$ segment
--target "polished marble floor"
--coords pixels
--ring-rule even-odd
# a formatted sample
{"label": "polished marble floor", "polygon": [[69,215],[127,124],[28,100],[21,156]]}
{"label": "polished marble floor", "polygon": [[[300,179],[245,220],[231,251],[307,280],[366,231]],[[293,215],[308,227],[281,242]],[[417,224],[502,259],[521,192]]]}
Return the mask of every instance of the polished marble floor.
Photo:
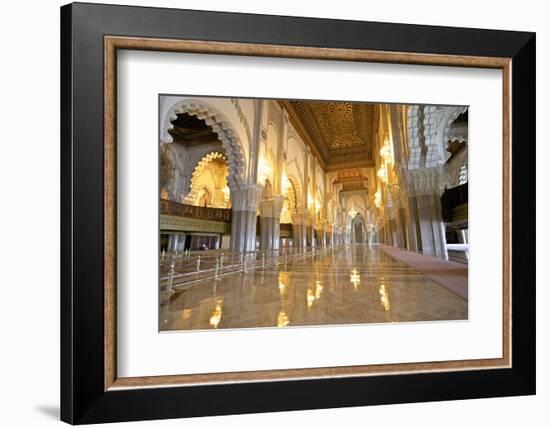
{"label": "polished marble floor", "polygon": [[287,263],[224,276],[216,280],[203,281],[176,292],[160,306],[160,331],[182,330],[297,326],[449,320],[463,320],[468,318],[468,301],[455,294],[404,263],[393,259],[376,246],[356,245],[322,253],[311,257],[290,257]]}

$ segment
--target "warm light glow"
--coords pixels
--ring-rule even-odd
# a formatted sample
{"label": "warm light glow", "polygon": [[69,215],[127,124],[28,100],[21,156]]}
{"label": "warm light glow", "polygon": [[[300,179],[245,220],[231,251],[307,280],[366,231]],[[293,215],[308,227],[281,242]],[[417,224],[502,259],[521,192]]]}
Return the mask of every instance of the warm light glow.
{"label": "warm light glow", "polygon": [[289,277],[287,272],[279,272],[278,280],[279,282],[278,289],[279,287],[280,298],[283,299],[285,298],[288,292],[289,282]]}
{"label": "warm light glow", "polygon": [[360,283],[360,275],[358,271],[355,268],[351,271],[350,276],[350,281],[353,285],[354,289],[357,290],[358,286]]}
{"label": "warm light glow", "polygon": [[278,315],[277,322],[277,327],[283,327],[288,325],[290,321],[285,311],[283,310],[281,310]]}
{"label": "warm light glow", "polygon": [[224,200],[227,201],[230,199],[230,190],[228,186],[225,186],[222,190],[224,196]]}
{"label": "warm light glow", "polygon": [[314,208],[313,207],[314,200],[311,194],[312,193],[308,193],[307,202],[309,210],[310,209]]}
{"label": "warm light glow", "polygon": [[384,308],[385,312],[390,310],[390,305],[389,296],[386,289],[385,284],[381,284],[379,290],[381,303]]}
{"label": "warm light glow", "polygon": [[389,146],[385,145],[380,149],[380,155],[384,158],[386,159],[390,157],[391,156],[391,152]]}
{"label": "warm light glow", "polygon": [[315,287],[314,289],[308,288],[307,291],[306,300],[307,298],[307,304],[308,308],[311,308],[321,297],[323,291],[323,287],[321,283],[318,279],[315,283]]}
{"label": "warm light glow", "polygon": [[379,208],[381,207],[382,203],[381,194],[380,190],[377,190],[374,195],[374,202],[376,207]]}
{"label": "warm light glow", "polygon": [[378,177],[380,178],[382,182],[386,183],[387,181],[387,176],[386,169],[384,165],[382,165],[379,169],[377,173]]}
{"label": "warm light glow", "polygon": [[214,310],[211,315],[210,319],[209,320],[210,324],[213,328],[217,328],[221,320],[222,314],[222,302],[223,301],[219,300],[216,302],[216,306]]}
{"label": "warm light glow", "polygon": [[272,170],[266,159],[262,156],[259,160],[258,167],[258,182],[263,184],[265,181],[270,175],[272,171]]}
{"label": "warm light glow", "polygon": [[189,319],[190,318],[192,313],[192,309],[188,308],[187,308],[183,310],[182,315],[182,319],[185,320]]}
{"label": "warm light glow", "polygon": [[279,283],[279,290],[281,298],[283,298],[285,296],[286,292],[286,287],[284,283],[280,282]]}
{"label": "warm light glow", "polygon": [[357,216],[357,211],[355,209],[353,205],[352,206],[348,213],[351,218],[355,218],[356,214]]}
{"label": "warm light glow", "polygon": [[323,288],[320,281],[318,280],[317,279],[315,286],[316,284],[315,291],[315,299],[318,300],[320,299],[323,289]]}
{"label": "warm light glow", "polygon": [[387,135],[382,146],[380,150],[380,155],[384,160],[385,163],[393,163],[393,161],[392,156],[393,158],[392,150],[388,136]]}
{"label": "warm light glow", "polygon": [[315,301],[315,297],[314,292],[310,289],[308,289],[306,298],[307,300],[307,304],[308,308],[312,308],[311,307]]}
{"label": "warm light glow", "polygon": [[281,193],[284,195],[286,195],[289,188],[290,184],[289,180],[286,174],[283,173],[281,184]]}

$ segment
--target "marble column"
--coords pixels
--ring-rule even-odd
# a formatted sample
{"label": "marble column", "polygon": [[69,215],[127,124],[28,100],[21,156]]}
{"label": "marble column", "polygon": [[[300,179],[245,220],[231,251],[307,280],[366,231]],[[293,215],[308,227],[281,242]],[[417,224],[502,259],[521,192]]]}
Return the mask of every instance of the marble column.
{"label": "marble column", "polygon": [[265,251],[278,250],[279,248],[280,234],[280,216],[284,200],[284,196],[278,196],[260,200],[260,249]]}
{"label": "marble column", "polygon": [[408,221],[407,220],[408,234],[409,238],[408,241],[408,249],[412,251],[420,251],[419,240],[417,234],[417,227],[418,223],[416,203],[416,197],[408,197],[407,202],[407,209],[406,209]]}
{"label": "marble column", "polygon": [[232,221],[230,247],[231,251],[254,251],[256,246],[256,221],[258,207],[261,195],[263,190],[263,186],[256,184],[249,184],[239,188],[231,189],[232,213]]}
{"label": "marble column", "polygon": [[174,252],[178,251],[179,238],[179,234],[173,234],[172,237],[172,247],[171,251]]}
{"label": "marble column", "polygon": [[416,248],[424,254],[435,256],[447,260],[448,258],[445,234],[445,227],[442,215],[440,196],[440,192],[442,180],[442,171],[440,167],[431,167],[433,168],[420,169],[409,171],[407,176],[408,188],[408,212],[411,223],[417,223],[409,229],[417,234],[411,233],[411,236],[416,236]]}
{"label": "marble column", "polygon": [[298,213],[293,216],[293,248],[301,248],[305,247],[306,234],[305,227],[303,221],[303,217],[302,213]]}
{"label": "marble column", "polygon": [[417,196],[418,220],[423,254],[435,256],[447,260],[448,256],[446,246],[444,223],[442,218],[439,195],[435,194],[424,194]]}

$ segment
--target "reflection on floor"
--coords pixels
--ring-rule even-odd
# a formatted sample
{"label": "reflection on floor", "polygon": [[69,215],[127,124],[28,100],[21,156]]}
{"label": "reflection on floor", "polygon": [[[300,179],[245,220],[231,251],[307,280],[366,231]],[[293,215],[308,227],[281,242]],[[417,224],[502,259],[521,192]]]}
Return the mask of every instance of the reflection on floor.
{"label": "reflection on floor", "polygon": [[217,281],[211,280],[203,281],[175,293],[160,307],[160,331],[174,330],[269,327],[396,322],[443,320],[462,320],[468,318],[468,305],[466,300],[431,280],[421,273],[387,255],[376,246],[358,245],[326,251],[309,258],[290,257],[288,263],[220,277]]}

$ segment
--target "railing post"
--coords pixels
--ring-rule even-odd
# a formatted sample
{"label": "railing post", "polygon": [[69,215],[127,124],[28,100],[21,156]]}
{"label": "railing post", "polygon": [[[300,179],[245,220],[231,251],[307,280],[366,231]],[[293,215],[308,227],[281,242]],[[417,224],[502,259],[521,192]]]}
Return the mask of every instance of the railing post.
{"label": "railing post", "polygon": [[168,292],[172,292],[173,283],[173,279],[174,273],[175,263],[172,263],[170,268],[168,280],[168,284],[167,288]]}
{"label": "railing post", "polygon": [[265,269],[265,262],[266,256],[265,258],[265,253],[266,252],[262,253],[262,268]]}
{"label": "railing post", "polygon": [[201,260],[201,256],[199,254],[198,256],[196,268],[198,274],[199,270],[200,271]]}
{"label": "railing post", "polygon": [[224,255],[225,254],[221,253],[220,260],[220,269],[223,269],[224,259]]}
{"label": "railing post", "polygon": [[218,276],[219,262],[218,258],[216,258],[215,273],[215,280],[218,280]]}

